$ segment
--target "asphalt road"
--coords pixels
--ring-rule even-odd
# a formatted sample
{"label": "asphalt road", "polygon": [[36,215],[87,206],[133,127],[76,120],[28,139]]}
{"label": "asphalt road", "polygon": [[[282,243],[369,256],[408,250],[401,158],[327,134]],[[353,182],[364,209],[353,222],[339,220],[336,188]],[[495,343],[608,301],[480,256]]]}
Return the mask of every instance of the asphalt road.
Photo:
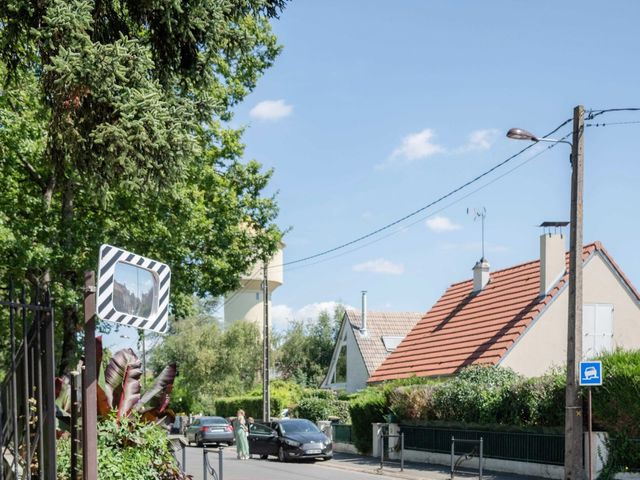
{"label": "asphalt road", "polygon": [[[384,480],[393,478],[383,475],[369,474],[341,468],[335,460],[323,461],[307,461],[282,463],[271,457],[267,460],[261,460],[257,458],[246,460],[237,460],[235,447],[223,448],[223,480],[299,480],[303,479],[318,480],[326,480],[332,478],[338,478],[342,480]],[[196,447],[187,447],[186,453],[187,473],[191,474],[194,480],[213,480],[214,477],[210,475],[205,479],[203,475],[203,449]],[[218,471],[218,458],[217,449],[211,449],[216,451],[208,454],[211,465]]]}

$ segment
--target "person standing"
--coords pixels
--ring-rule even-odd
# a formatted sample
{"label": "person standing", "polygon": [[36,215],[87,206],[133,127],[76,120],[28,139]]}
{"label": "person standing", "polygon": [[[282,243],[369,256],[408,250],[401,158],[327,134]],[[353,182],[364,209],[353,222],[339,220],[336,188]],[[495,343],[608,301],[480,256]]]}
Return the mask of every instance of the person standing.
{"label": "person standing", "polygon": [[234,424],[234,430],[236,441],[237,458],[243,460],[249,458],[248,433],[248,427],[246,423],[244,411],[241,409],[237,411],[237,415]]}

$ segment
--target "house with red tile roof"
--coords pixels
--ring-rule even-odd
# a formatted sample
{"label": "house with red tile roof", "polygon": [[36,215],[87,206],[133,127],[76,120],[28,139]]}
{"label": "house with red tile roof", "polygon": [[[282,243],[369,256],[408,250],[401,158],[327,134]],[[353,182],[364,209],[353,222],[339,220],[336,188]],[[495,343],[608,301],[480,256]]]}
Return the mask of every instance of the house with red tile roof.
{"label": "house with red tile roof", "polygon": [[336,390],[344,390],[348,392],[354,392],[366,387],[368,379],[380,365],[386,357],[390,354],[418,321],[423,314],[416,312],[375,312],[367,311],[365,291],[363,294],[363,306],[361,312],[350,310],[345,311],[334,349],[331,364],[321,387]]}
{"label": "house with red tile roof", "polygon": [[[540,259],[493,272],[484,258],[475,265],[473,278],[450,286],[442,296],[412,329],[394,351],[389,355],[369,378],[370,383],[414,376],[421,377],[449,376],[472,364],[502,365],[526,376],[539,376],[555,366],[566,365],[568,302],[568,257],[562,235],[545,233],[540,238]],[[640,295],[599,241],[584,246],[582,343],[583,359],[592,358],[602,352],[617,348],[640,349]]]}

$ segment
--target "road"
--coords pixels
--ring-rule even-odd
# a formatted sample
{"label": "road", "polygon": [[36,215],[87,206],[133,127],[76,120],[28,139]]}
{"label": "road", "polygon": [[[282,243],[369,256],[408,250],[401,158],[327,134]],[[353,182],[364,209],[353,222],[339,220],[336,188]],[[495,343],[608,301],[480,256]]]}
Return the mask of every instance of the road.
{"label": "road", "polygon": [[[330,478],[339,478],[343,480],[387,480],[393,478],[384,475],[371,474],[340,468],[337,460],[293,462],[282,463],[271,457],[267,460],[262,460],[255,458],[248,460],[237,460],[235,447],[222,449],[224,453],[223,462],[223,480],[298,480],[302,479],[317,480],[326,480]],[[213,476],[209,475],[207,479],[203,478],[203,448],[187,447],[186,453],[187,473],[191,474],[194,480],[213,480]],[[211,449],[217,451],[208,454],[210,463],[218,471],[218,458],[217,449]]]}

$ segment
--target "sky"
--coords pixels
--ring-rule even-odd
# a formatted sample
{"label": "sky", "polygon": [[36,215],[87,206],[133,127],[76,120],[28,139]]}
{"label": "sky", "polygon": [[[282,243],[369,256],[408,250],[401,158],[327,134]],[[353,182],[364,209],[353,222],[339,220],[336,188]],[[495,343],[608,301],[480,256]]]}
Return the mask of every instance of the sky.
{"label": "sky", "polygon": [[[276,194],[280,209],[278,224],[285,230],[285,263],[320,253],[367,234],[425,206],[508,158],[528,144],[505,138],[507,129],[519,126],[542,136],[571,117],[576,104],[592,110],[619,107],[640,107],[640,38],[637,27],[640,1],[471,1],[294,0],[272,25],[284,50],[250,95],[235,110],[232,126],[245,128],[245,160],[255,159],[274,172],[267,194]],[[450,284],[470,278],[473,265],[481,257],[481,225],[472,212],[486,210],[485,255],[493,271],[538,258],[541,221],[569,220],[571,171],[568,145],[538,145],[468,188],[379,235],[329,255],[285,266],[284,284],[273,292],[273,327],[283,330],[291,319],[314,319],[320,310],[339,302],[359,308],[361,291],[367,289],[369,310],[426,312]],[[584,243],[600,240],[634,285],[640,286],[640,262],[636,254],[640,228],[635,211],[640,199],[637,146],[640,130],[640,123],[640,111],[605,114],[588,123],[610,124],[585,129]],[[557,135],[571,132],[569,123]]]}

